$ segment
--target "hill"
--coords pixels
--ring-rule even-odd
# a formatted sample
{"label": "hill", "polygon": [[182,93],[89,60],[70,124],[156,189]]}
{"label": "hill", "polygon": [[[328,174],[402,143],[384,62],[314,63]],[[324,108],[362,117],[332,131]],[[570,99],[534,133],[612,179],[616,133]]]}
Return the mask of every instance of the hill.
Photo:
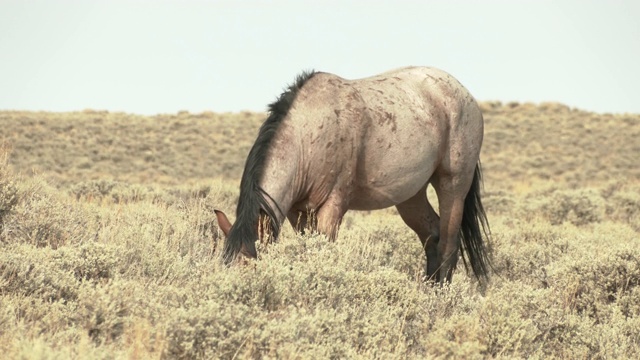
{"label": "hill", "polygon": [[[144,117],[130,114],[87,110],[73,113],[19,112],[0,112],[0,139],[12,147],[11,163],[17,171],[40,173],[62,186],[84,180],[107,179],[119,181],[170,184],[207,180],[214,178],[239,179],[247,153],[265,116],[259,113],[216,114],[212,113],[191,114],[187,112]],[[578,185],[595,184],[618,179],[634,179],[640,177],[640,167],[636,166],[636,156],[640,151],[638,114],[596,114],[569,108],[560,104],[482,103],[485,120],[485,139],[481,156],[486,172],[488,186],[499,184],[504,186],[548,180]]]}

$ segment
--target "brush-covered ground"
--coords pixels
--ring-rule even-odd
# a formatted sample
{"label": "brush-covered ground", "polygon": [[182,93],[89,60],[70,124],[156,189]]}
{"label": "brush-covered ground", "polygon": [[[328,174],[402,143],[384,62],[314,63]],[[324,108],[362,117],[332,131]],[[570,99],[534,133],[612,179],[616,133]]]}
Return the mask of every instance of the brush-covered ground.
{"label": "brush-covered ground", "polygon": [[149,117],[96,111],[70,113],[0,112],[0,289],[0,357],[11,359],[374,358],[640,358],[640,115],[592,114],[555,104],[482,103],[486,124],[482,158],[485,174],[484,201],[492,231],[493,276],[487,285],[480,285],[460,267],[451,286],[433,287],[423,282],[424,255],[416,236],[402,222],[394,209],[371,212],[348,212],[336,243],[314,235],[296,236],[287,224],[279,242],[260,252],[260,259],[245,266],[223,267],[219,258],[222,241],[211,209],[220,208],[233,215],[244,161],[264,114],[182,113]]}

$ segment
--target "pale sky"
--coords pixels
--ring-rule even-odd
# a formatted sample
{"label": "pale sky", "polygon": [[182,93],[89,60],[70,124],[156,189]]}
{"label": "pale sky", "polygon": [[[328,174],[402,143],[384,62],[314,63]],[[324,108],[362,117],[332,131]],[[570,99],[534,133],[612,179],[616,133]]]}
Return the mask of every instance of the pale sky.
{"label": "pale sky", "polygon": [[359,78],[407,65],[425,65],[438,67],[454,75],[481,101],[490,100],[532,102],[554,101],[589,111],[640,113],[640,1],[571,0],[541,1],[283,1],[61,1],[0,0],[0,109],[63,111],[90,109],[146,114],[211,111],[220,112],[248,110],[262,111],[300,71],[310,69],[334,73],[346,78]]}

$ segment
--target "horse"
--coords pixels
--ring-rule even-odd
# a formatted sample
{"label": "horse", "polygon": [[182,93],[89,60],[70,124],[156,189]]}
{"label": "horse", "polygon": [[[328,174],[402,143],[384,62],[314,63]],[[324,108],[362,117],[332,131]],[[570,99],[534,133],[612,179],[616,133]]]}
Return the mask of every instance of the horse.
{"label": "horse", "polygon": [[[231,224],[224,212],[215,210],[219,227],[226,236],[223,258],[227,265],[239,256],[257,258],[255,242],[264,239],[266,233],[275,241],[286,218],[298,233],[306,229],[326,235],[331,241],[336,239],[341,221],[347,210],[375,210],[394,206],[406,225],[416,233],[426,253],[426,278],[439,283],[450,282],[461,251],[464,264],[480,280],[488,278],[489,258],[487,249],[488,223],[481,199],[482,172],[479,158],[483,137],[483,116],[476,101],[465,87],[448,73],[432,67],[405,67],[358,80],[348,80],[330,73],[311,71],[301,73],[268,108],[268,114],[248,155],[241,180],[235,224]],[[440,214],[435,212],[426,195],[429,183],[436,191]]]}

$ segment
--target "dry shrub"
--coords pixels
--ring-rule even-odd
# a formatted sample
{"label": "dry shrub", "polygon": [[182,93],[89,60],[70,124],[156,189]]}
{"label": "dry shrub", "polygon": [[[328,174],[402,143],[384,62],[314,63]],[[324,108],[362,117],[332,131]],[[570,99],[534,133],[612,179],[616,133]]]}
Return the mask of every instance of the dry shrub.
{"label": "dry shrub", "polygon": [[[140,328],[138,324],[149,324],[145,319],[136,324],[136,314],[145,314],[149,312],[146,307],[146,295],[138,284],[124,281],[99,283],[82,282],[77,285],[77,298],[54,301],[19,295],[0,296],[0,323],[5,331],[11,332],[13,341],[5,348],[4,356],[8,358],[81,358],[100,359],[125,358],[126,349],[122,348],[127,336],[137,336],[132,331]],[[158,347],[162,341],[153,330],[147,329],[147,336],[140,340],[143,344],[135,344],[144,347],[137,352],[159,357]],[[33,345],[36,341],[44,349],[50,349],[46,355]],[[9,334],[0,331],[0,348],[4,336]]]}
{"label": "dry shrub", "polygon": [[178,208],[146,203],[131,203],[133,204],[117,205],[112,212],[100,215],[99,226],[96,237],[96,241],[116,249],[119,262],[115,272],[122,270],[123,276],[136,279],[151,278],[158,282],[167,282],[182,281],[190,276],[189,264],[206,260],[211,260],[211,251],[212,245],[210,241],[203,241],[203,237],[199,235],[196,225],[192,225],[185,222],[182,211]]}
{"label": "dry shrub", "polygon": [[535,194],[530,196],[535,198],[540,197],[527,211],[539,214],[548,219],[551,224],[556,225],[566,222],[579,226],[602,221],[605,215],[605,201],[602,197],[599,192],[594,189],[587,189],[565,190],[558,189],[553,191],[548,195]]}
{"label": "dry shrub", "polygon": [[614,193],[606,198],[607,203],[606,212],[607,216],[613,220],[629,224],[631,226],[638,232],[640,232],[640,187],[636,186],[635,188],[623,189]]}
{"label": "dry shrub", "polygon": [[14,209],[18,202],[18,190],[16,184],[11,180],[6,180],[0,177],[0,232],[3,226],[4,220],[9,213]]}
{"label": "dry shrub", "polygon": [[97,345],[106,344],[118,341],[123,334],[126,326],[131,326],[130,322],[138,307],[144,304],[141,293],[135,289],[138,284],[120,280],[116,282],[107,282],[103,284],[84,284],[78,288],[77,311],[73,319]]}
{"label": "dry shrub", "polygon": [[64,196],[41,181],[32,180],[20,185],[18,193],[18,201],[10,215],[5,218],[3,230],[3,238],[9,239],[13,242],[24,242],[40,247],[46,246],[54,248],[68,244],[78,244],[95,236],[95,229],[93,225],[93,220],[82,207],[78,206],[74,201]]}
{"label": "dry shrub", "polygon": [[23,244],[3,248],[3,260],[0,266],[2,286],[4,292],[32,297],[48,302],[72,300],[77,298],[77,281],[71,269],[66,269],[59,263],[65,260],[55,256],[55,250],[45,249],[35,251],[32,246]]}
{"label": "dry shrub", "polygon": [[60,259],[62,268],[71,271],[76,279],[80,281],[100,282],[104,282],[114,278],[125,271],[128,264],[123,264],[121,255],[124,249],[114,246],[108,246],[104,244],[93,242],[89,242],[78,246],[61,248],[54,255],[54,259]]}
{"label": "dry shrub", "polygon": [[640,280],[640,255],[634,246],[622,244],[605,250],[601,254],[582,257],[573,261],[553,275],[553,281],[557,282],[558,288],[563,289],[566,306],[580,314],[584,314],[599,322],[608,321],[613,312],[621,311],[626,317],[635,317],[640,315],[640,297],[637,297]]}
{"label": "dry shrub", "polygon": [[[100,180],[92,180],[78,183],[72,186],[69,192],[78,200],[100,200],[104,198],[109,198],[114,202],[127,202],[145,200],[146,191],[142,192],[139,188],[135,190],[129,189],[128,184],[121,182],[102,179]],[[128,192],[127,196],[121,196],[124,191]]]}
{"label": "dry shrub", "polygon": [[2,144],[0,147],[0,233],[2,230],[5,217],[11,212],[18,202],[18,190],[15,179],[9,167],[9,157],[10,151],[8,147]]}
{"label": "dry shrub", "polygon": [[494,214],[508,214],[514,211],[517,207],[517,198],[505,191],[499,190],[500,191],[485,192],[482,199],[484,207],[487,213]]}
{"label": "dry shrub", "polygon": [[429,349],[430,355],[435,358],[459,359],[484,359],[487,355],[487,347],[482,338],[482,327],[476,314],[471,315],[456,313],[449,317],[440,319],[435,323],[432,330],[425,334],[425,342]]}
{"label": "dry shrub", "polygon": [[[567,224],[551,227],[545,222],[528,222],[517,218],[497,217],[493,223],[496,275],[483,294],[461,270],[456,273],[453,284],[437,289],[421,282],[424,254],[416,237],[392,211],[352,215],[335,243],[317,235],[297,236],[286,226],[279,242],[260,249],[260,259],[245,266],[224,267],[214,256],[207,255],[196,225],[206,219],[218,191],[213,186],[206,198],[197,197],[172,205],[149,202],[89,206],[99,221],[95,239],[72,246],[41,247],[22,242],[3,243],[0,306],[8,306],[23,322],[16,322],[10,314],[0,312],[0,323],[15,334],[45,339],[42,346],[56,347],[60,354],[78,354],[82,338],[89,348],[120,354],[136,353],[167,358],[238,358],[270,357],[335,358],[484,358],[597,357],[606,354],[633,356],[639,348],[633,326],[638,324],[638,258],[632,250],[633,229],[612,230],[618,226],[608,221],[588,227]],[[593,271],[585,255],[592,252],[597,271],[608,272],[611,283],[600,283],[601,277],[589,277]],[[612,301],[597,288],[610,286],[616,299]],[[611,252],[596,252],[603,241],[614,245]],[[589,307],[596,308],[600,325],[594,328],[595,317]],[[102,358],[93,350],[84,352],[91,358]],[[581,283],[580,295],[570,290]],[[611,234],[598,239],[589,233]],[[0,346],[8,338],[0,335]],[[10,354],[26,354],[16,350]]]}
{"label": "dry shrub", "polygon": [[615,193],[611,198],[607,199],[609,205],[607,208],[607,214],[615,219],[627,222],[633,219],[640,217],[640,188],[635,191],[624,191]]}
{"label": "dry shrub", "polygon": [[496,229],[502,230],[493,232],[493,270],[496,278],[527,284],[536,287],[548,287],[547,271],[558,259],[572,251],[575,245],[567,239],[567,235],[562,228],[554,228],[539,222],[524,222],[509,220],[507,225],[496,223]]}
{"label": "dry shrub", "polygon": [[231,357],[234,351],[249,357],[265,355],[279,357],[298,356],[307,357],[385,357],[402,354],[412,357],[426,350],[420,338],[429,332],[433,322],[459,312],[470,311],[477,299],[468,285],[460,285],[438,291],[413,280],[389,266],[383,266],[370,259],[355,255],[356,244],[348,242],[340,244],[328,242],[325,238],[316,236],[285,237],[262,254],[262,259],[248,267],[233,270],[230,274],[223,272],[213,274],[205,279],[209,286],[205,311],[193,310],[191,317],[196,315],[202,319],[193,319],[180,326],[169,326],[168,339],[179,338],[191,348],[175,345],[170,352],[174,355],[185,353],[187,357]]}
{"label": "dry shrub", "polygon": [[255,138],[259,126],[265,118],[264,114],[257,113],[227,114],[166,114],[154,116],[142,116],[122,113],[100,112],[44,113],[0,111],[0,135],[13,145],[13,161],[18,171],[29,172],[33,170],[47,174],[64,186],[71,186],[80,180],[100,180],[107,178],[131,183],[177,185],[196,180],[208,180],[215,177],[240,178],[243,162]]}
{"label": "dry shrub", "polygon": [[73,185],[69,191],[77,200],[92,201],[105,201],[118,204],[122,203],[139,202],[159,202],[171,204],[176,202],[176,197],[169,193],[156,187],[136,184],[128,184],[124,182],[102,179],[83,182]]}
{"label": "dry shrub", "polygon": [[[640,302],[638,236],[640,225],[636,161],[638,119],[589,114],[554,104],[484,104],[487,122],[483,158],[487,191],[484,200],[492,227],[494,274],[487,287],[480,287],[459,268],[451,285],[432,287],[423,282],[425,255],[418,240],[393,209],[369,213],[348,212],[336,242],[317,235],[298,236],[286,224],[279,243],[259,248],[260,260],[227,268],[220,263],[214,246],[221,240],[212,210],[218,207],[233,216],[242,164],[260,123],[255,115],[180,114],[145,117],[99,112],[60,114],[0,113],[0,128],[17,144],[10,160],[18,171],[43,170],[42,179],[10,173],[6,156],[0,163],[0,204],[3,210],[0,249],[0,352],[7,358],[282,358],[640,358]],[[58,140],[65,140],[67,157],[54,154]],[[43,179],[59,179],[56,190]]]}
{"label": "dry shrub", "polygon": [[37,297],[47,301],[64,301],[77,299],[77,285],[83,282],[104,282],[110,280],[120,272],[124,272],[128,264],[123,264],[120,254],[122,250],[116,247],[110,247],[94,242],[89,242],[76,247],[61,247],[56,250],[50,249],[34,249],[31,244],[16,244],[6,247],[2,265],[1,264],[3,286],[8,292]]}
{"label": "dry shrub", "polygon": [[[79,338],[82,334],[74,328],[69,320],[74,314],[73,309],[62,303],[45,301],[28,296],[20,296],[10,294],[0,296],[0,307],[7,316],[0,315],[0,324],[2,328],[0,332],[0,350],[3,358],[10,359],[20,358],[25,359],[34,359],[51,358],[35,353],[35,349],[27,347],[35,342],[41,343],[42,349],[50,349],[49,354],[56,353],[55,349],[68,349],[69,345],[75,346]],[[19,352],[20,356],[14,355]]]}
{"label": "dry shrub", "polygon": [[584,341],[581,336],[582,326],[581,320],[562,310],[559,298],[555,297],[552,289],[537,289],[512,282],[497,285],[490,289],[490,295],[493,301],[485,301],[475,318],[483,325],[479,334],[487,348],[486,353],[493,357],[518,358],[545,357],[574,357],[578,354],[588,353],[589,349],[584,346]]}
{"label": "dry shrub", "polygon": [[[186,308],[179,308],[174,311],[168,324],[166,336],[169,340],[164,350],[164,357],[180,359],[207,358],[232,358],[239,353],[246,356],[257,355],[259,348],[252,354],[253,343],[260,340],[252,337],[257,334],[238,330],[243,329],[256,329],[262,319],[257,313],[253,313],[251,308],[245,305],[236,303],[223,304],[211,301],[205,301],[204,303]],[[246,344],[247,348],[243,349]]]}
{"label": "dry shrub", "polygon": [[[280,357],[300,356],[305,357],[383,357],[400,350],[409,353],[417,350],[408,346],[420,333],[428,318],[423,314],[424,298],[416,283],[391,268],[368,264],[367,259],[350,258],[351,251],[342,251],[323,237],[315,236],[286,237],[261,254],[262,259],[250,266],[212,273],[201,280],[207,286],[201,290],[207,294],[202,301],[195,300],[190,306],[176,311],[176,316],[167,327],[166,339],[171,339],[166,352],[169,357],[199,358],[251,357],[269,356]],[[390,330],[379,332],[381,326]]]}

